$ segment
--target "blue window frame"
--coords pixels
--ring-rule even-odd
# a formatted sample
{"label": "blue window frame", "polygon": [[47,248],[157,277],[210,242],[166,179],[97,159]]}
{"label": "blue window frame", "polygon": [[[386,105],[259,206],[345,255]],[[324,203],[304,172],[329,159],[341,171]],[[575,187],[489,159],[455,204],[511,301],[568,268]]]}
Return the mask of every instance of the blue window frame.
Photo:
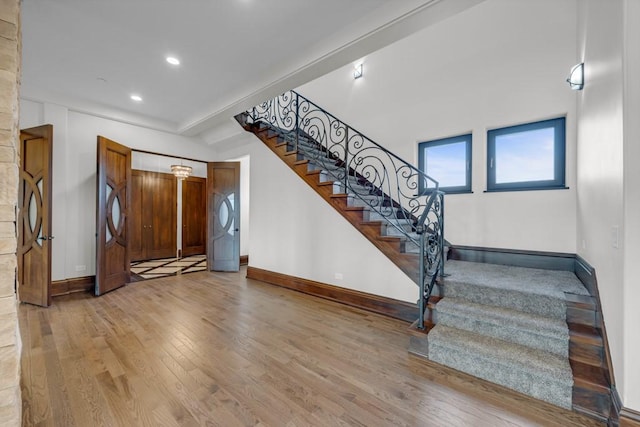
{"label": "blue window frame", "polygon": [[[451,137],[419,143],[418,158],[419,169],[438,182],[441,190],[449,194],[454,193],[466,193],[471,192],[471,152],[472,134],[467,134]],[[431,182],[421,183],[420,192],[429,192],[434,186]]]}
{"label": "blue window frame", "polygon": [[565,188],[565,117],[553,119],[487,131],[487,191],[507,191],[553,189]]}

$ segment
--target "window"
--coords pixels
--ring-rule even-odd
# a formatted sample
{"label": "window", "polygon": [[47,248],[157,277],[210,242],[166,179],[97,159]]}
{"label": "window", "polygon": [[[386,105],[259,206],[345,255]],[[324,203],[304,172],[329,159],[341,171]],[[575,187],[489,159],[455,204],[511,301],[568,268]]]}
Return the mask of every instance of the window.
{"label": "window", "polygon": [[553,189],[565,188],[565,117],[492,130],[487,133],[487,191],[503,191]]}
{"label": "window", "polygon": [[[419,169],[438,182],[441,190],[447,193],[458,193],[471,192],[471,142],[472,138],[471,134],[467,134],[458,136],[419,143]],[[435,187],[432,182],[427,182],[425,187],[425,183],[421,183],[420,192],[427,192]]]}

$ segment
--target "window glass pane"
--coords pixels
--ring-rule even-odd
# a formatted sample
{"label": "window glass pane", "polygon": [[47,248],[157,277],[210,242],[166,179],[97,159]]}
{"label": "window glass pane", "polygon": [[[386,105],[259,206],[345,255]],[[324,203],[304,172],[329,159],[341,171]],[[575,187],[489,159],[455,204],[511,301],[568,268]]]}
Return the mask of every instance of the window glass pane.
{"label": "window glass pane", "polygon": [[496,170],[495,180],[496,184],[516,182],[546,181],[555,179],[554,174],[555,157],[554,148],[554,127],[546,128],[495,136],[495,166]]}
{"label": "window glass pane", "polygon": [[[428,146],[425,148],[426,170],[426,174],[438,181],[440,187],[466,186],[466,141],[452,143],[433,146]],[[433,187],[433,183],[429,183],[427,187]]]}
{"label": "window glass pane", "polygon": [[553,119],[487,131],[487,191],[510,191],[552,189],[565,189],[565,117]]}

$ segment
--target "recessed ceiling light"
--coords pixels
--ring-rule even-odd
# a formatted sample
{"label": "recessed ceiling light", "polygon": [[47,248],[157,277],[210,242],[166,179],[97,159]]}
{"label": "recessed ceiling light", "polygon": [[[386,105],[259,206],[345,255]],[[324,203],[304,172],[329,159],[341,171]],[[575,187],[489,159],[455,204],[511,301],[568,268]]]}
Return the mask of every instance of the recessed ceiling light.
{"label": "recessed ceiling light", "polygon": [[174,65],[180,65],[180,60],[174,57],[168,56],[170,57],[166,57],[166,60],[169,64]]}
{"label": "recessed ceiling light", "polygon": [[130,97],[133,101],[140,102],[142,101],[142,97],[136,94],[132,94]]}

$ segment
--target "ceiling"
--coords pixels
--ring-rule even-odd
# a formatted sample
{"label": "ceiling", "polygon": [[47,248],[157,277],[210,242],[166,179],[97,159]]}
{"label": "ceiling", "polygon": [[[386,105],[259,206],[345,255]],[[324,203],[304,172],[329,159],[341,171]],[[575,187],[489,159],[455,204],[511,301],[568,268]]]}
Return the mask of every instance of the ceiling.
{"label": "ceiling", "polygon": [[[482,0],[108,0],[22,0],[23,62],[21,96],[26,99],[62,104],[74,110],[185,135],[198,135],[228,121],[234,114],[286,90],[291,89],[339,67],[359,59],[368,53],[472,5]],[[165,61],[166,56],[178,57],[182,63],[173,67]],[[143,97],[142,102],[134,102],[129,96],[135,93]]]}

